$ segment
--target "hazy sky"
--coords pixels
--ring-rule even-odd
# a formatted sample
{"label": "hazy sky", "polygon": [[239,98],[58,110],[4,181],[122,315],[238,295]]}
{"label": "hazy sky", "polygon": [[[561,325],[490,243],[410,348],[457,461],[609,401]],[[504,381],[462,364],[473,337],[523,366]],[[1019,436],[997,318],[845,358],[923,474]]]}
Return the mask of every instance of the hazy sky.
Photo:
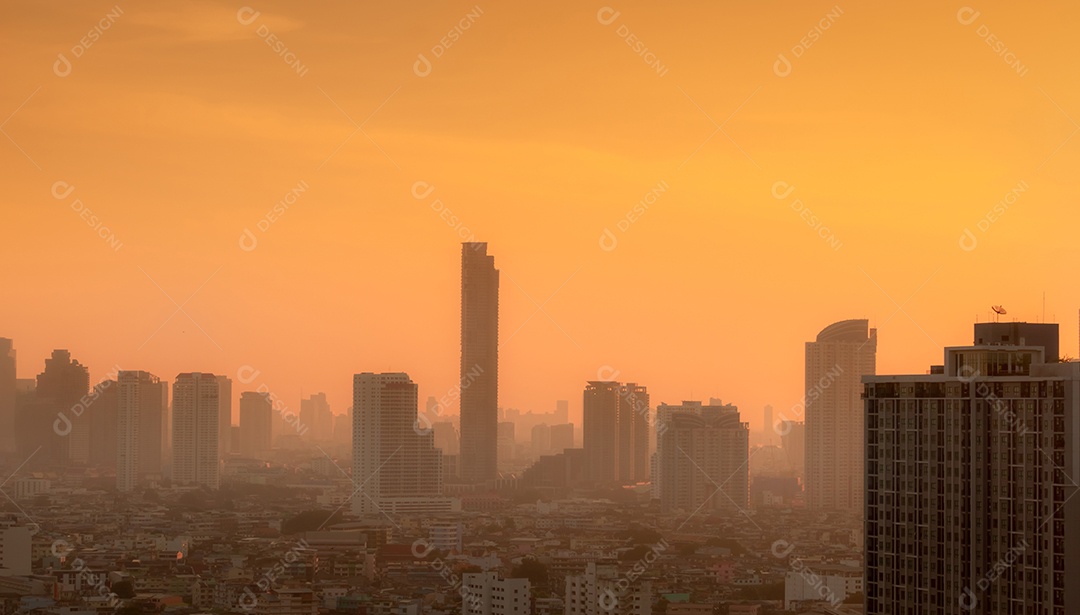
{"label": "hazy sky", "polygon": [[[1023,320],[1055,316],[1062,325],[1063,353],[1077,355],[1077,165],[1080,160],[1077,4],[981,2],[976,6],[926,1],[891,5],[767,2],[320,3],[142,3],[9,1],[0,25],[0,163],[4,168],[0,335],[16,339],[20,377],[36,376],[51,348],[69,348],[98,381],[113,367],[144,369],[171,380],[182,370],[235,374],[244,365],[261,371],[251,385],[234,384],[234,395],[263,383],[298,409],[300,392],[326,391],[336,413],[349,405],[353,372],[406,370],[426,395],[442,396],[458,380],[460,241],[487,241],[501,273],[500,405],[548,412],[563,397],[579,413],[582,385],[606,365],[649,387],[654,403],[715,396],[740,405],[756,423],[766,402],[783,412],[803,395],[803,344],[834,320],[866,317],[879,329],[878,372],[923,372],[947,345],[971,342],[971,323],[998,303]],[[289,209],[263,230],[259,222],[295,188]],[[655,189],[643,214],[630,212]]]}

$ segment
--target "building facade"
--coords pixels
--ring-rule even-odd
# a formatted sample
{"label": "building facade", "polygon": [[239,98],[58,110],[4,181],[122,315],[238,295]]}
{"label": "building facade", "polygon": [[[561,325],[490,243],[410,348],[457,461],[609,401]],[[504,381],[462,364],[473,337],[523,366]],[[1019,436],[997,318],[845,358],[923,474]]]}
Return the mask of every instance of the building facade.
{"label": "building facade", "polygon": [[864,425],[861,377],[876,374],[876,330],[869,328],[868,320],[846,320],[832,324],[821,331],[814,342],[807,342],[805,352],[805,414],[806,438],[805,482],[808,505],[811,509],[856,512],[861,511],[863,503],[864,452]]}
{"label": "building facade", "polygon": [[499,272],[495,267],[493,256],[487,254],[487,243],[468,242],[462,244],[460,401],[460,424],[461,442],[460,475],[465,483],[478,483],[493,480],[498,476],[497,442],[498,438],[498,360]]}
{"label": "building facade", "polygon": [[1080,584],[1073,582],[1080,577],[1080,500],[1072,500],[1080,470],[1080,362],[1046,363],[1042,346],[984,345],[946,348],[944,366],[933,366],[929,375],[865,377],[866,439],[866,614],[917,613],[929,615],[1012,614],[1069,615],[1080,612]]}
{"label": "building facade", "polygon": [[219,488],[220,473],[219,432],[221,407],[220,402],[220,377],[207,373],[179,373],[173,387],[172,422],[172,479],[179,484],[198,484],[213,489]]}

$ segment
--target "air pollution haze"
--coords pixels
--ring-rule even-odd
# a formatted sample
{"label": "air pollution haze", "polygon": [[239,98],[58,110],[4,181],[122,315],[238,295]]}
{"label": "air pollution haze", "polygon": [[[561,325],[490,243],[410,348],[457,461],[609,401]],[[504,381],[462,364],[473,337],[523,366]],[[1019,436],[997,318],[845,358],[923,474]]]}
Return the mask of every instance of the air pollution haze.
{"label": "air pollution haze", "polygon": [[[0,23],[0,161],[9,179],[1,196],[7,240],[0,244],[0,354],[15,365],[0,377],[0,451],[13,484],[29,471],[59,488],[75,468],[118,492],[195,485],[222,492],[246,481],[241,458],[289,469],[328,466],[348,488],[306,508],[390,519],[393,537],[368,535],[366,545],[409,544],[429,558],[454,553],[425,529],[420,547],[399,524],[410,515],[494,511],[476,500],[478,484],[519,505],[537,496],[580,503],[615,486],[689,522],[630,524],[637,541],[614,572],[595,561],[566,577],[469,563],[501,577],[440,582],[470,613],[490,613],[467,589],[530,577],[531,599],[558,597],[542,608],[578,613],[562,591],[581,582],[615,611],[651,577],[650,604],[677,589],[658,568],[706,515],[725,515],[760,533],[762,508],[837,512],[852,541],[843,557],[791,534],[738,546],[784,568],[756,583],[793,585],[776,594],[744,590],[752,568],[728,557],[707,564],[732,591],[692,596],[689,601],[777,599],[776,612],[836,598],[847,575],[860,581],[840,598],[874,613],[933,605],[875,586],[862,567],[875,531],[876,461],[864,439],[892,409],[889,373],[948,378],[992,377],[1060,378],[1078,355],[1078,214],[1080,4],[911,2],[901,6],[778,2],[315,3],[194,1],[175,5],[14,0]],[[935,582],[950,609],[1017,613],[1000,598],[1013,568],[988,562],[956,586]],[[945,348],[992,344],[1026,349],[1004,363]],[[246,591],[253,597],[288,584],[259,569]],[[708,433],[731,458],[689,448],[692,434]],[[400,462],[395,481],[361,483]],[[324,612],[347,608],[312,589]],[[297,558],[327,529],[314,523]],[[49,435],[58,411],[71,435]],[[183,596],[191,609],[231,608]],[[808,569],[855,565],[859,575]],[[740,493],[718,502],[727,477]],[[9,506],[16,524],[38,515]],[[64,554],[81,545],[57,532]]]}

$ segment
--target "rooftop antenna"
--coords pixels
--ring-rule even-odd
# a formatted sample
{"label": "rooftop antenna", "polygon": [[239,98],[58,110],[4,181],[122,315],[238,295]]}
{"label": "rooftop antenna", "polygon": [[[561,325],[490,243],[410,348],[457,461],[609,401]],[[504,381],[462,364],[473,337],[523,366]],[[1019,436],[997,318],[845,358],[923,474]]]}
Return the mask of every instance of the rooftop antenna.
{"label": "rooftop antenna", "polygon": [[994,305],[996,306],[992,306],[992,309],[995,314],[994,319],[995,323],[999,322],[999,316],[1002,315],[1007,314],[1007,311],[1003,307],[999,305]]}
{"label": "rooftop antenna", "polygon": [[1045,311],[1046,303],[1045,298],[1046,300],[1045,290],[1043,293],[1042,318],[1042,322],[1045,323]]}

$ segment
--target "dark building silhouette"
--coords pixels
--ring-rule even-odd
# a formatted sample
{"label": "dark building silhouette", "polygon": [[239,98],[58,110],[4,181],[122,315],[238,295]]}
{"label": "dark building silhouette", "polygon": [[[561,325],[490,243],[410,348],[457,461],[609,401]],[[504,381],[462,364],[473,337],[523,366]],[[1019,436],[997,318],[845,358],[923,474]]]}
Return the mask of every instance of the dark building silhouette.
{"label": "dark building silhouette", "polygon": [[6,338],[0,338],[0,452],[7,452],[16,450],[15,416],[16,412],[16,353],[13,340]]}
{"label": "dark building silhouette", "polygon": [[89,417],[85,416],[85,404],[80,403],[90,390],[90,378],[88,368],[72,358],[66,349],[53,350],[52,356],[45,361],[45,370],[37,376],[35,396],[50,408],[41,415],[32,418],[34,436],[41,439],[35,443],[42,447],[39,454],[53,464],[68,465],[73,445],[77,448],[84,443],[89,443]]}
{"label": "dark building silhouette", "polygon": [[649,468],[649,396],[645,387],[630,383],[624,385],[613,381],[589,381],[583,394],[583,442],[590,480],[597,484],[628,484],[647,480]]}
{"label": "dark building silhouette", "polygon": [[478,483],[495,479],[497,475],[498,407],[498,327],[499,271],[495,268],[494,257],[487,254],[487,243],[467,242],[462,244],[461,314],[460,415],[461,449],[460,472],[463,482]]}
{"label": "dark building silhouette", "polygon": [[247,391],[241,393],[239,403],[240,448],[238,452],[246,457],[258,457],[266,454],[272,449],[272,421],[273,413],[272,402],[268,393]]}

